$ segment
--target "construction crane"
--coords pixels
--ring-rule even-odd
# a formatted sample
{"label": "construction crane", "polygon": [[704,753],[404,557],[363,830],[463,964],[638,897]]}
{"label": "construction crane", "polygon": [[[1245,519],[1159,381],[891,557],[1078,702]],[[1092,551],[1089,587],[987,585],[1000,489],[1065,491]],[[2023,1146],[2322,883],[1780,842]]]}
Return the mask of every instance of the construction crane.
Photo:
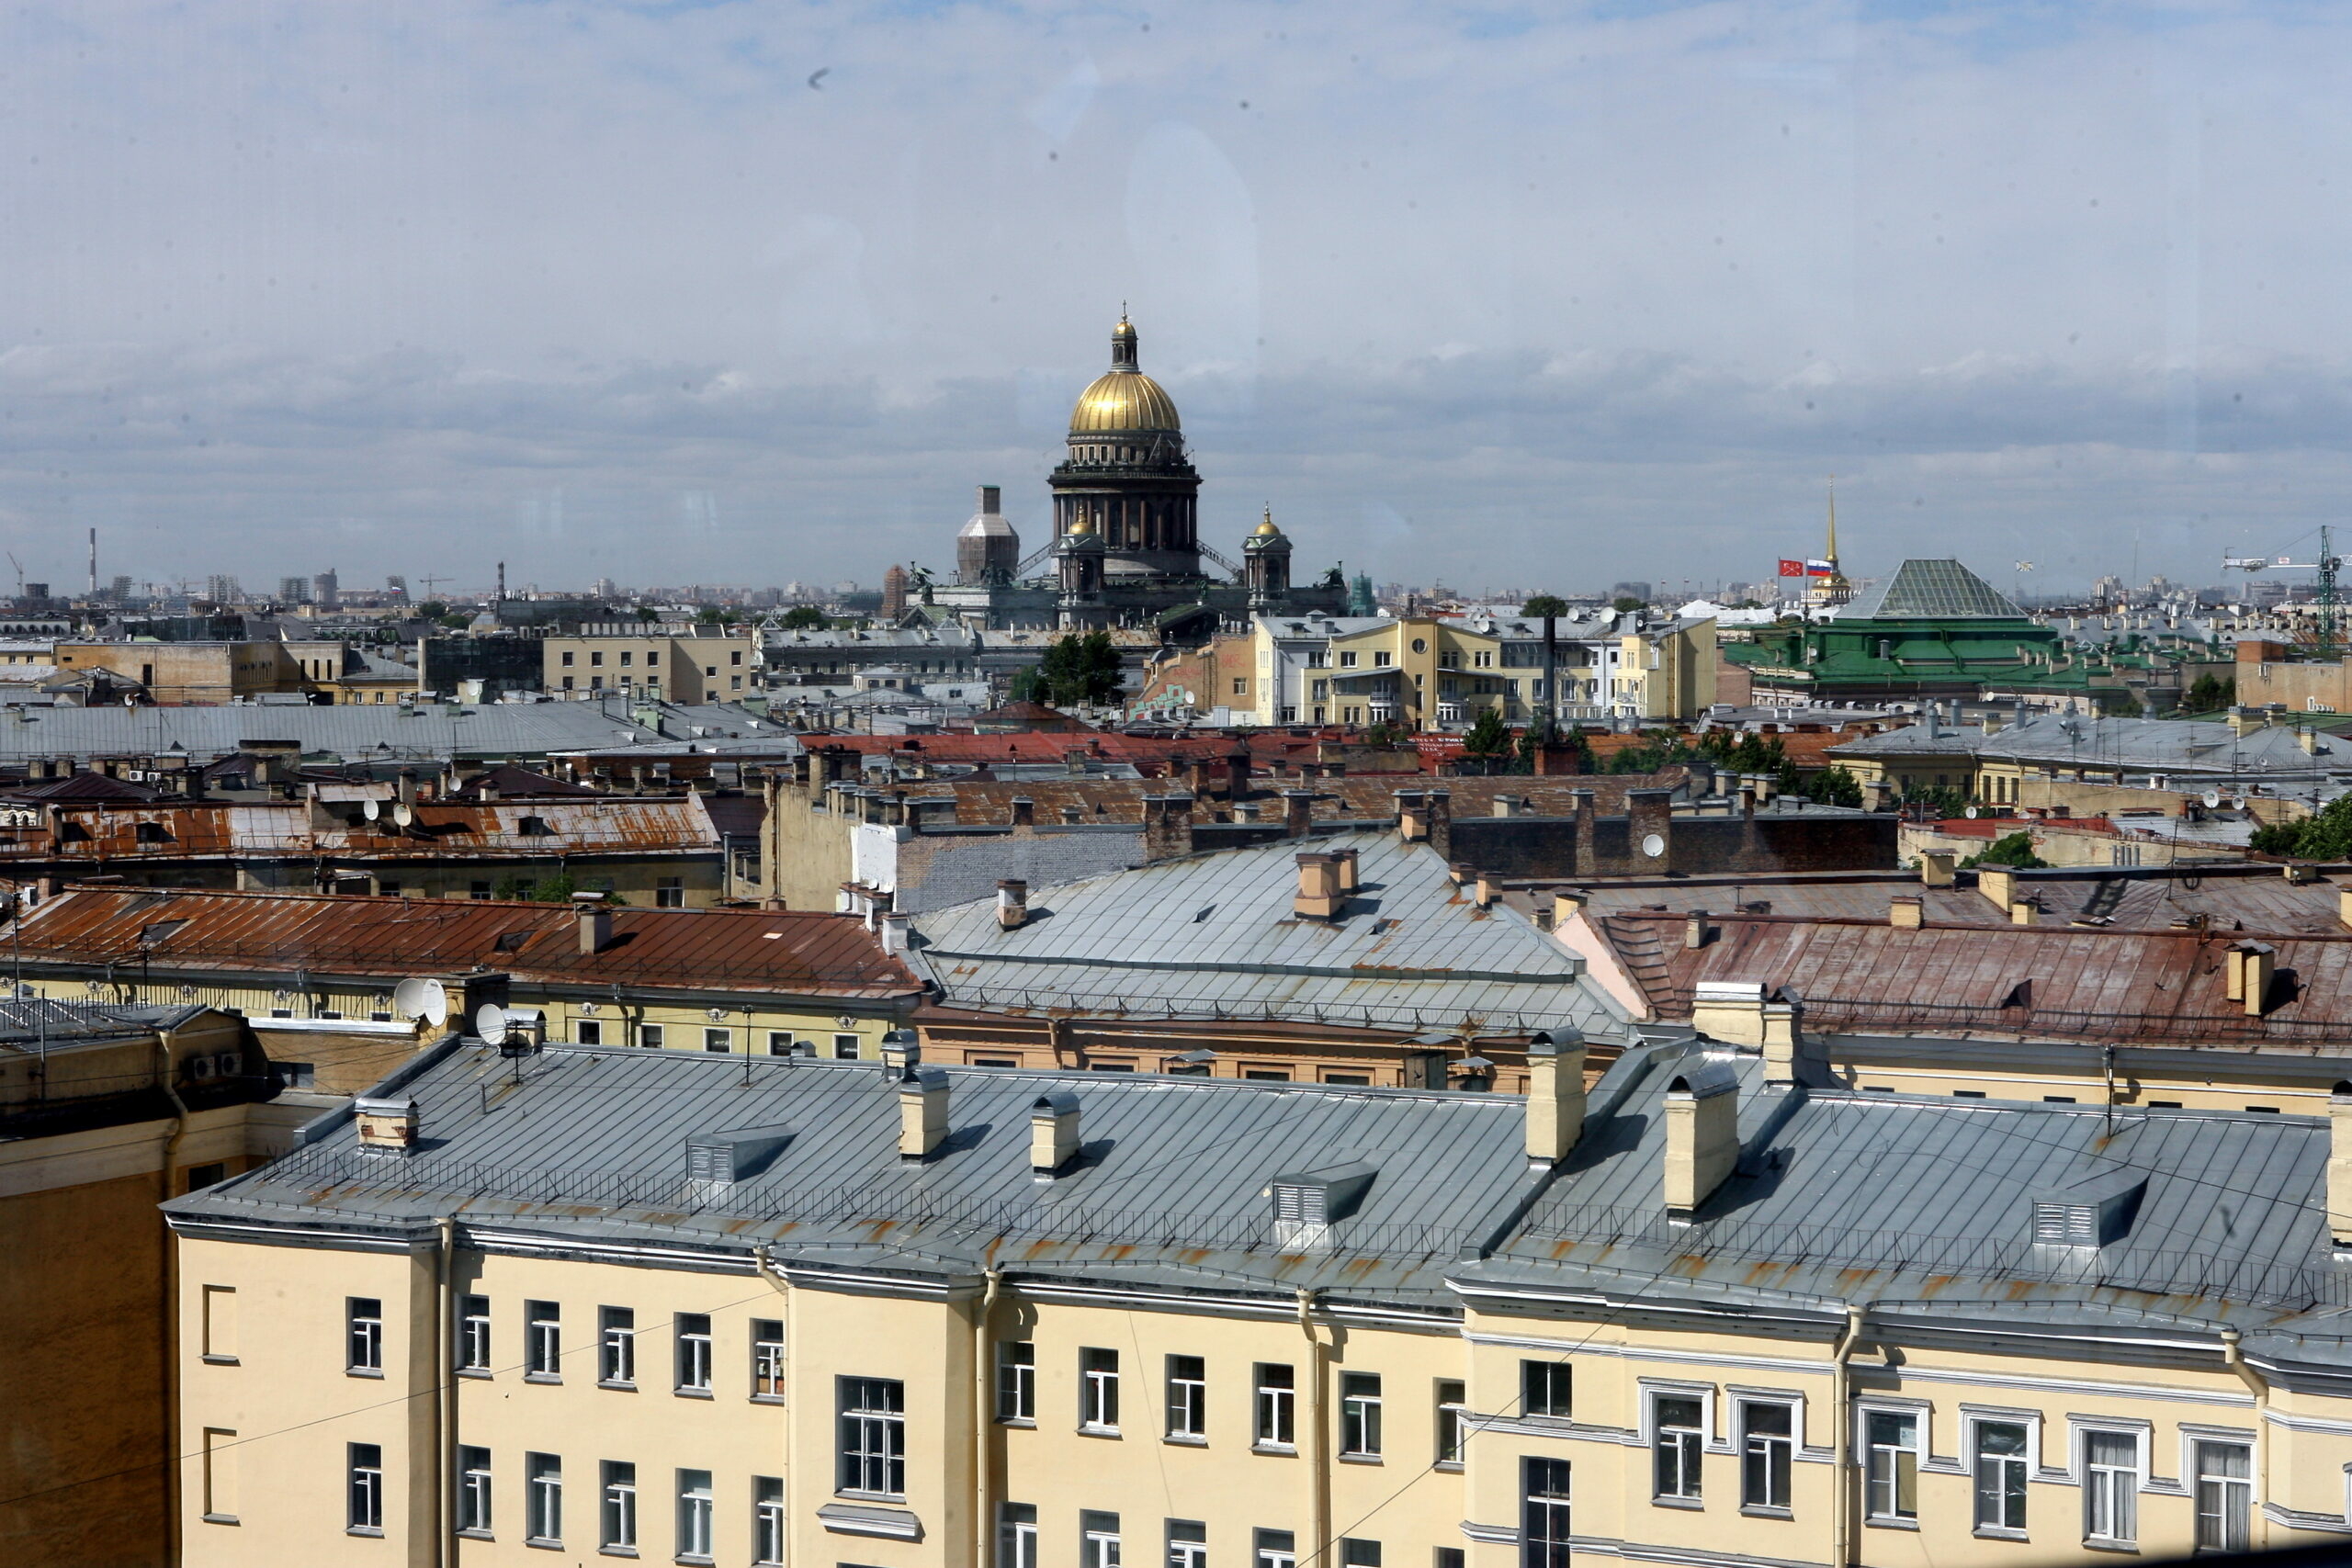
{"label": "construction crane", "polygon": [[24,594],[25,573],[21,564],[12,552],[6,552],[8,559],[16,573],[17,596],[21,600]]}
{"label": "construction crane", "polygon": [[2238,570],[2252,573],[2278,570],[2313,570],[2317,613],[2316,649],[2324,656],[2333,653],[2336,646],[2338,596],[2337,581],[2344,558],[2333,551],[2331,527],[2324,525],[2319,529],[2319,550],[2315,560],[2299,563],[2289,557],[2224,557],[2224,570]]}

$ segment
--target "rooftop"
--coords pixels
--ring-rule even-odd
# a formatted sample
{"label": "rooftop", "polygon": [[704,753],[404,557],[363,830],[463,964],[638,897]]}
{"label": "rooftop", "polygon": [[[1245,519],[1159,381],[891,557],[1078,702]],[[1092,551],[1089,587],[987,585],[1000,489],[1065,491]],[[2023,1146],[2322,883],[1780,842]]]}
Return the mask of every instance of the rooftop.
{"label": "rooftop", "polygon": [[1839,613],[1838,620],[1956,618],[2026,620],[2026,612],[1956,559],[1915,558],[1905,560],[1893,575],[1863,592]]}
{"label": "rooftop", "polygon": [[1897,759],[1923,754],[1969,756],[1996,761],[2219,776],[2275,773],[2305,773],[2352,768],[2352,750],[2337,739],[2315,737],[2309,750],[2295,728],[2267,724],[2238,736],[2223,722],[2039,714],[1986,733],[1981,726],[1958,726],[1934,719],[1849,741],[1831,750],[1831,758]]}

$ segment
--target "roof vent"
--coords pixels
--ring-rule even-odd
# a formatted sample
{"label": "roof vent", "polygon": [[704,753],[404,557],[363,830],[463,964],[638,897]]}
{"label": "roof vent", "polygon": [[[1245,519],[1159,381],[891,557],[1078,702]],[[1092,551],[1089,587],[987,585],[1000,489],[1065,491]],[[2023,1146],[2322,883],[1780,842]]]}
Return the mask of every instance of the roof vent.
{"label": "roof vent", "polygon": [[2089,1178],[2057,1190],[2035,1196],[2031,1205],[2031,1235],[2036,1244],[2096,1249],[2121,1238],[2128,1231],[2146,1186],[2146,1177],[2127,1171]]}
{"label": "roof vent", "polygon": [[706,1201],[724,1197],[735,1182],[759,1175],[792,1138],[792,1128],[782,1123],[693,1135],[686,1142],[686,1172],[690,1192],[697,1200]]}
{"label": "roof vent", "polygon": [[413,1152],[418,1141],[419,1111],[413,1100],[360,1096],[354,1099],[353,1107],[359,1147],[373,1153],[403,1155]]}
{"label": "roof vent", "polygon": [[1276,1246],[1294,1249],[1314,1249],[1329,1245],[1329,1225],[1357,1211],[1377,1175],[1376,1167],[1361,1161],[1312,1170],[1272,1177],[1265,1192],[1272,1200],[1272,1236]]}

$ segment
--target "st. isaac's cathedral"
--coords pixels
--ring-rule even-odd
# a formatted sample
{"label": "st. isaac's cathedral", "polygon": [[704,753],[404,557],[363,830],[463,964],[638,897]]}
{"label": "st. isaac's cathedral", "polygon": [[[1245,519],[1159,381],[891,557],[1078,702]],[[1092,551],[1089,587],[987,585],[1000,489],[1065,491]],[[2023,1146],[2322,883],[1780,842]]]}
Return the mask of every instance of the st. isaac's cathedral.
{"label": "st. isaac's cathedral", "polygon": [[1267,515],[1241,544],[1239,566],[1199,542],[1199,474],[1188,457],[1177,409],[1165,389],[1139,369],[1136,332],[1124,315],[1113,331],[1111,367],[1082,391],[1071,412],[1065,459],[1050,474],[1055,535],[1051,546],[1024,559],[1018,536],[1001,512],[997,487],[981,488],[980,509],[958,533],[954,582],[933,584],[926,594],[937,612],[993,628],[1052,626],[1239,625],[1255,614],[1343,613],[1348,598],[1339,567],[1304,586],[1292,582],[1292,544]]}

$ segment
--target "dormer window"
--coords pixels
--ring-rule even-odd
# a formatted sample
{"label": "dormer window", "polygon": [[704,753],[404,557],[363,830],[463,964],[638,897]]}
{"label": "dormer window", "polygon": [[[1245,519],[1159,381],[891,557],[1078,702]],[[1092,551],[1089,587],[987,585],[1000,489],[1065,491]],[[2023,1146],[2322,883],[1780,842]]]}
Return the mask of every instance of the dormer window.
{"label": "dormer window", "polygon": [[2087,1179],[2032,1200],[2031,1234],[2035,1245],[2096,1249],[2121,1238],[2129,1230],[2146,1185],[2144,1176],[2120,1173]]}
{"label": "dormer window", "polygon": [[1329,1244],[1331,1224],[1355,1213],[1376,1176],[1376,1168],[1367,1163],[1354,1162],[1322,1169],[1276,1176],[1271,1179],[1266,1192],[1271,1197],[1273,1240],[1280,1247],[1302,1249],[1317,1248]]}

